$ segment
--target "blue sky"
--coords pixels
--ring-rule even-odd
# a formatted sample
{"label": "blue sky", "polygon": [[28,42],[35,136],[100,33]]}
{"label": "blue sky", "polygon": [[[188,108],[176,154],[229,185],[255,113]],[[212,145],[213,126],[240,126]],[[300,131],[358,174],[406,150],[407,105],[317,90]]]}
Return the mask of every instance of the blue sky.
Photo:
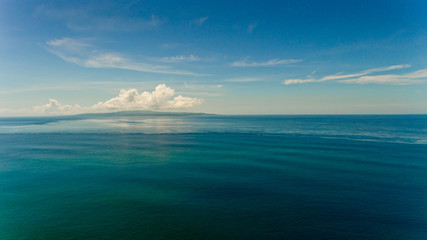
{"label": "blue sky", "polygon": [[317,114],[380,113],[427,113],[427,1],[300,1],[212,1],[0,1],[0,116],[66,114],[95,111],[113,111],[135,109],[150,109],[166,111],[186,111],[234,114]]}

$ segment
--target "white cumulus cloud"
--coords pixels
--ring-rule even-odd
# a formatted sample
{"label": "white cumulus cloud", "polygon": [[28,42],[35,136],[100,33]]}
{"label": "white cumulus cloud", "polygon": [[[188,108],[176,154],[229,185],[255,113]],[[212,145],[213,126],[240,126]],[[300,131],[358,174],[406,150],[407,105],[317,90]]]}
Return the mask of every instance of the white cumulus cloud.
{"label": "white cumulus cloud", "polygon": [[56,100],[54,99],[49,99],[49,103],[39,106],[34,106],[32,111],[38,115],[48,115],[60,113],[65,115],[70,114],[75,114],[80,113],[85,110],[80,106],[76,104],[77,105],[66,105],[62,104]]}
{"label": "white cumulus cloud", "polygon": [[16,110],[4,109],[0,109],[0,114],[4,115],[13,116],[58,115],[68,115],[85,113],[96,112],[122,111],[125,110],[156,110],[179,109],[191,108],[202,104],[205,100],[193,97],[186,97],[181,95],[175,96],[175,90],[163,84],[159,84],[154,91],[150,92],[146,91],[139,93],[137,89],[121,89],[119,95],[104,102],[98,102],[97,104],[90,106],[81,106],[76,104],[72,105],[64,104],[55,99],[49,99],[49,103],[43,105],[31,107],[33,109],[20,109]]}
{"label": "white cumulus cloud", "polygon": [[138,93],[137,89],[121,90],[119,96],[113,98],[109,100],[104,102],[100,102],[93,106],[92,105],[92,109],[97,110],[129,110],[136,109],[140,110],[151,109],[172,109],[189,108],[203,103],[202,99],[188,97],[184,97],[180,95],[172,98],[175,94],[175,90],[169,87],[164,84],[159,84],[153,92],[149,92],[145,91],[141,93]]}

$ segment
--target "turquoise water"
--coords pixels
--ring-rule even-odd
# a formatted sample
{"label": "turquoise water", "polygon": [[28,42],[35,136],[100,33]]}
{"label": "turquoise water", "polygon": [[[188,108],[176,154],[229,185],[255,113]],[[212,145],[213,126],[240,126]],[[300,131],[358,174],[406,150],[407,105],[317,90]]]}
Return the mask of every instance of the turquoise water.
{"label": "turquoise water", "polygon": [[134,116],[100,117],[0,118],[0,240],[31,239],[427,239],[427,115],[367,116],[213,116]]}

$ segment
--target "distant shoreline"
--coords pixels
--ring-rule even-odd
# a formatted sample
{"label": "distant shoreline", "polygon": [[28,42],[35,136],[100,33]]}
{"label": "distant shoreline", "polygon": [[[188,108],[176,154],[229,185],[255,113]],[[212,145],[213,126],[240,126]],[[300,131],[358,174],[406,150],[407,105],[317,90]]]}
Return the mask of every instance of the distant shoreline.
{"label": "distant shoreline", "polygon": [[397,113],[393,114],[387,113],[382,113],[378,114],[374,113],[364,113],[342,114],[215,114],[211,113],[181,112],[162,112],[146,110],[137,110],[133,111],[121,111],[115,112],[93,113],[87,113],[68,115],[46,115],[42,116],[38,115],[34,116],[0,116],[0,119],[30,118],[55,118],[74,119],[82,117],[82,118],[99,117],[116,117],[127,116],[131,117],[142,116],[154,116],[152,117],[161,116],[168,116],[172,117],[175,116],[179,117],[184,116],[212,116],[249,117],[258,117],[262,116],[277,117],[283,116],[284,117],[323,117],[321,116],[330,117],[335,117],[356,116],[423,116],[427,115],[427,113],[405,113],[407,114]]}

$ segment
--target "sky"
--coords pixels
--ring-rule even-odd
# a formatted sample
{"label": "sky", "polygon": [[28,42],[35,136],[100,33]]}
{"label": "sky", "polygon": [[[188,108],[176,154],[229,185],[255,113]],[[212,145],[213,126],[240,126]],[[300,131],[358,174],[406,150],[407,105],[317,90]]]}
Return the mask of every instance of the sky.
{"label": "sky", "polygon": [[0,116],[54,115],[129,110],[145,110],[200,112],[223,114],[398,114],[427,113],[427,1],[392,1],[313,1],[302,0],[288,1],[169,1],[165,0],[141,1],[78,1],[0,0]]}

